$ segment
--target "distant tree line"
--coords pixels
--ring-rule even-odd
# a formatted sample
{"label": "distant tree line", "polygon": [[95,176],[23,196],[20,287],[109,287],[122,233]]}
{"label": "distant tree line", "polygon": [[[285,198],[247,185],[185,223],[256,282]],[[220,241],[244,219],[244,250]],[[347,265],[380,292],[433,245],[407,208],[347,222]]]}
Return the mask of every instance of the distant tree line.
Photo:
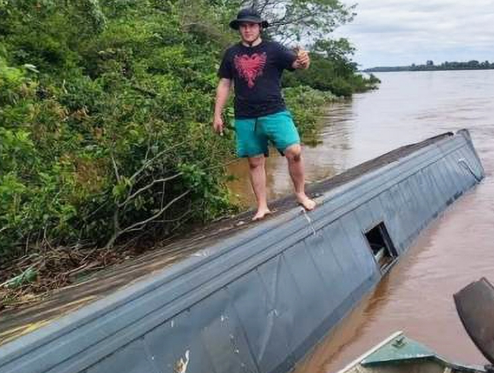
{"label": "distant tree line", "polygon": [[467,62],[444,62],[439,65],[435,65],[433,61],[430,60],[425,63],[427,64],[419,65],[413,64],[409,66],[389,66],[375,67],[364,70],[366,72],[382,72],[405,71],[427,71],[450,70],[473,70],[494,69],[494,61],[492,64],[488,61],[480,62],[476,60],[472,60]]}

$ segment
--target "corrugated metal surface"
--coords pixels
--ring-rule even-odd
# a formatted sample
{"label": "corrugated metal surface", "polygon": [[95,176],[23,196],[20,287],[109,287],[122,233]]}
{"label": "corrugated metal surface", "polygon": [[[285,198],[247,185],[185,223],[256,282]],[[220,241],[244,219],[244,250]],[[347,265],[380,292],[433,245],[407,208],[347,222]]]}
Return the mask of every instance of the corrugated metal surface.
{"label": "corrugated metal surface", "polygon": [[233,373],[238,372],[286,372],[332,327],[375,285],[382,275],[363,233],[383,221],[398,252],[403,253],[421,230],[449,204],[483,178],[483,170],[467,131],[439,140],[379,169],[363,175],[322,195],[317,209],[306,216],[294,209],[264,223],[238,233],[165,270],[69,315],[41,329],[0,347],[0,373],[16,373],[185,372]]}

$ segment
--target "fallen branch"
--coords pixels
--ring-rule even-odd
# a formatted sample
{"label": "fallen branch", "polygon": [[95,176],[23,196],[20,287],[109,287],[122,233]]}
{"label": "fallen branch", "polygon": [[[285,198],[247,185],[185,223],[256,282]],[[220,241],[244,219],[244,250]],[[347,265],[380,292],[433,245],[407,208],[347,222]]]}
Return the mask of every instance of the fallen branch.
{"label": "fallen branch", "polygon": [[128,233],[132,231],[139,230],[145,226],[145,225],[159,217],[175,203],[187,195],[192,191],[190,189],[188,190],[172,200],[155,214],[152,216],[142,221],[135,223],[128,227],[121,230],[119,226],[118,213],[118,208],[116,211],[114,217],[115,230],[114,233],[106,245],[104,249],[107,250],[112,247],[117,239],[123,234]]}

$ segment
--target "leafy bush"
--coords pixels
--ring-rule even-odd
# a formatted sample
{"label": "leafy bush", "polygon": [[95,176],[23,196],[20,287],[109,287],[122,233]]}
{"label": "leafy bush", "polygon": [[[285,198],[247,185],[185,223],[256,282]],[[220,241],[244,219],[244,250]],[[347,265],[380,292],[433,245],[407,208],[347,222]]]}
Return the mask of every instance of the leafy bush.
{"label": "leafy bush", "polygon": [[[224,165],[233,155],[231,131],[224,138],[213,134],[210,124],[217,80],[216,73],[222,50],[237,37],[234,33],[226,32],[228,20],[236,13],[238,2],[199,0],[65,0],[0,0],[0,165],[0,259],[4,260],[17,256],[39,243],[54,245],[113,245],[120,237],[145,232],[152,235],[168,235],[187,223],[208,221],[234,209],[230,201]],[[335,97],[314,90],[310,87],[345,96],[355,90],[350,78],[355,68],[345,60],[328,63],[330,46],[323,43],[315,51],[312,69],[287,77],[286,98],[305,139],[315,138],[321,105]],[[350,18],[349,10],[336,1],[322,6],[334,17]],[[333,23],[330,18],[318,19],[329,27]],[[233,111],[229,108],[226,115],[231,119]],[[297,11],[303,11],[304,5],[298,4]]]}
{"label": "leafy bush", "polygon": [[374,89],[379,81],[376,77],[367,78],[357,73],[357,65],[351,61],[350,56],[354,53],[354,49],[346,39],[340,39],[336,40],[323,40],[316,42],[312,48],[311,57],[311,67],[307,70],[299,70],[285,75],[284,84],[285,87],[294,87],[302,85],[308,86],[314,89],[324,91],[329,91],[337,96],[346,97],[350,97],[353,93],[366,91],[370,89]]}
{"label": "leafy bush", "polygon": [[294,120],[300,133],[303,142],[309,145],[314,145],[318,143],[319,127],[319,119],[322,113],[324,106],[330,102],[338,100],[338,97],[329,92],[325,92],[319,91],[307,86],[297,86],[299,87],[285,88],[284,90],[284,94],[288,108],[294,116]]}
{"label": "leafy bush", "polygon": [[[121,236],[145,229],[150,233],[168,234],[186,222],[210,220],[232,209],[225,184],[226,174],[223,163],[232,155],[231,142],[212,133],[210,124],[216,79],[216,65],[224,40],[198,44],[196,32],[184,32],[183,13],[175,6],[165,15],[150,2],[114,3],[108,0],[101,9],[97,1],[71,2],[56,6],[54,1],[2,1],[0,36],[0,166],[0,254],[4,259],[18,254],[21,246],[43,242],[68,245],[78,243],[111,244]],[[89,37],[90,28],[98,33]]]}

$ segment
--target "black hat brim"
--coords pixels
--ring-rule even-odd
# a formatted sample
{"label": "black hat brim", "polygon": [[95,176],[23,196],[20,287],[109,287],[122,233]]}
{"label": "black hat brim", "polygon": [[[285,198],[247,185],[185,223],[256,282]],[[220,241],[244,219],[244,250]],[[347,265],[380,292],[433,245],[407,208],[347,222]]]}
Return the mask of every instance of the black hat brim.
{"label": "black hat brim", "polygon": [[229,23],[230,28],[235,29],[233,30],[238,30],[241,23],[255,23],[259,24],[264,28],[265,28],[269,27],[269,23],[258,18],[254,17],[244,17],[246,18],[236,19],[234,20]]}

